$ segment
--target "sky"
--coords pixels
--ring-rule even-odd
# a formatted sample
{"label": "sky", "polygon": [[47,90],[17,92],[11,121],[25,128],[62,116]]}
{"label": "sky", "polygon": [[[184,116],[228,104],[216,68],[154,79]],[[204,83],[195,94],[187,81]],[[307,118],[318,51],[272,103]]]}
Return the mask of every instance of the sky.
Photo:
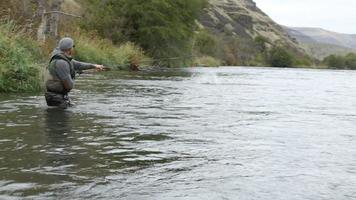
{"label": "sky", "polygon": [[351,34],[356,34],[356,0],[254,0],[257,4],[257,6],[270,16],[273,20],[282,25],[297,27],[317,27],[326,29],[332,31]]}

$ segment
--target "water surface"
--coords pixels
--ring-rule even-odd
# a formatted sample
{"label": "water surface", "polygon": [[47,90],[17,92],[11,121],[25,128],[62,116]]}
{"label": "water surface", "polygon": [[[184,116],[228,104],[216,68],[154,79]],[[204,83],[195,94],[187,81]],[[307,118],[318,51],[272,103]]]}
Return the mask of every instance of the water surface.
{"label": "water surface", "polygon": [[356,199],[356,73],[352,71],[256,68],[221,68],[176,69],[161,71],[132,73],[116,72],[109,74],[84,75],[78,79],[76,88],[71,95],[77,106],[68,110],[48,109],[42,96],[2,96],[0,102],[0,199],[126,199],[143,200],[170,199],[247,199],[295,200],[314,199]]}

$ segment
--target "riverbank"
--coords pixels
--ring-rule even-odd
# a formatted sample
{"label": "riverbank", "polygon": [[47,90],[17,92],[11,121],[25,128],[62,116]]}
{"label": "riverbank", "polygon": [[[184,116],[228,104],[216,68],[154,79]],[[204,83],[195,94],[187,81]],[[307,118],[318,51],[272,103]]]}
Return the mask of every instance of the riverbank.
{"label": "riverbank", "polygon": [[19,92],[30,92],[39,91],[42,86],[43,69],[40,65],[43,61],[43,55],[37,43],[11,21],[0,22],[0,93]]}
{"label": "riverbank", "polygon": [[[2,20],[0,23],[0,93],[11,93],[34,92],[38,92],[43,89],[44,75],[50,52],[54,47],[54,45],[42,45],[32,38],[34,37],[10,20]],[[101,38],[94,34],[87,33],[79,29],[72,31],[71,36],[76,42],[76,53],[75,58],[81,61],[102,64],[116,70],[129,70],[130,63],[133,62],[141,66],[152,65],[149,61],[151,60],[141,48],[130,42],[124,43],[118,46],[113,44],[110,40]],[[218,66],[223,65],[223,61],[209,56],[201,56],[192,60],[192,66]],[[299,61],[289,54],[281,57],[282,53],[278,53],[275,59],[281,66],[287,61],[297,66]],[[321,69],[326,67],[314,66],[306,67],[302,65],[305,68]]]}
{"label": "riverbank", "polygon": [[[43,46],[31,37],[31,35],[18,26],[12,21],[0,21],[0,93],[40,92],[43,89],[44,75],[49,56],[50,49],[53,49],[54,47]],[[127,70],[131,61],[139,64],[143,61],[147,62],[149,58],[142,49],[131,43],[125,43],[119,46],[113,45],[111,41],[99,38],[94,34],[84,34],[79,30],[71,35],[76,42],[76,53],[75,58],[81,61],[101,64],[119,70]]]}

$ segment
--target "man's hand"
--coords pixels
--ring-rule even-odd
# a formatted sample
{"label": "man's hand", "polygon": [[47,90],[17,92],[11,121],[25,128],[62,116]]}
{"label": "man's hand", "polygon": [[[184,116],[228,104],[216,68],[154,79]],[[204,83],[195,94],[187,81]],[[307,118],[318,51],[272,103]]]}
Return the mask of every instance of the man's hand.
{"label": "man's hand", "polygon": [[104,71],[105,69],[106,68],[102,65],[99,65],[95,64],[94,66],[97,71]]}

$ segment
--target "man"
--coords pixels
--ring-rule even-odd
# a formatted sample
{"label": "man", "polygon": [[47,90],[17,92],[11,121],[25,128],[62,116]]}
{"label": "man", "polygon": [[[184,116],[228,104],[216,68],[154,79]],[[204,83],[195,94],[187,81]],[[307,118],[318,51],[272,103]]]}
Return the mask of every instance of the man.
{"label": "man", "polygon": [[60,40],[57,47],[53,51],[48,68],[46,80],[46,91],[45,95],[46,101],[48,106],[54,106],[66,109],[68,107],[73,106],[67,94],[72,90],[74,86],[74,82],[76,74],[76,71],[79,71],[91,69],[103,70],[104,66],[100,65],[81,62],[74,60],[72,57],[74,53],[74,43],[73,39],[67,37]]}

